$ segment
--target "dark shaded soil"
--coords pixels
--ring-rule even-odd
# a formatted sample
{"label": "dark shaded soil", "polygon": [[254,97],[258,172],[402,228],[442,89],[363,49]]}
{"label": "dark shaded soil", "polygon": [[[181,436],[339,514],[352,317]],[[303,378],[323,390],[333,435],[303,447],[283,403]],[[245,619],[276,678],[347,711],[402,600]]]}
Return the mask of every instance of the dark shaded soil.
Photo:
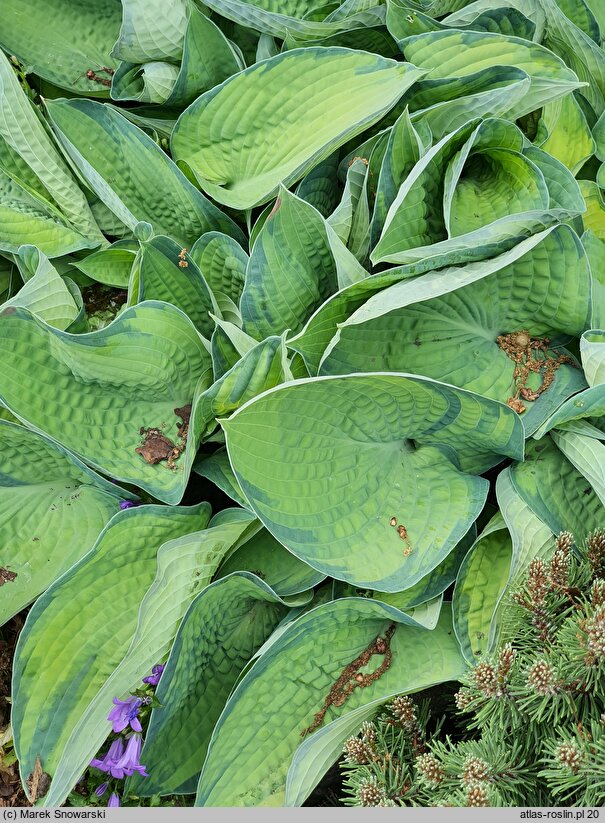
{"label": "dark shaded soil", "polygon": [[82,289],[82,297],[87,314],[93,314],[97,312],[109,310],[116,311],[126,302],[128,295],[127,291],[108,287],[101,284],[95,284]]}
{"label": "dark shaded soil", "polygon": [[[10,701],[12,666],[15,646],[26,617],[26,610],[12,619],[0,629],[0,742],[4,738],[10,719]],[[12,740],[8,739],[0,748],[0,807],[30,806],[23,790],[19,776],[18,765],[14,757],[12,746]]]}

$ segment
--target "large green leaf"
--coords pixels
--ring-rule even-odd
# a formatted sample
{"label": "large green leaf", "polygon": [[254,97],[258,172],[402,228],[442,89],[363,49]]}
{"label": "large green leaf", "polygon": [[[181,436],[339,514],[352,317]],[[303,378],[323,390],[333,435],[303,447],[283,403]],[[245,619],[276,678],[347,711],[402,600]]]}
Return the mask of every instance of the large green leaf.
{"label": "large green leaf", "polygon": [[187,0],[171,0],[170,4],[158,0],[122,0],[122,24],[118,39],[113,49],[113,56],[123,60],[138,63],[157,60],[177,60],[181,58],[189,8]]}
{"label": "large green leaf", "polygon": [[17,256],[31,269],[31,276],[16,295],[0,306],[0,312],[10,306],[22,306],[50,325],[62,330],[68,328],[78,315],[79,310],[68,287],[55,268],[41,251],[34,246],[21,246]]}
{"label": "large green leaf", "polygon": [[[48,590],[33,606],[20,637],[14,663],[15,695],[11,719],[16,750],[23,779],[33,770],[38,756],[45,771],[53,776],[64,754],[72,732],[83,714],[127,652],[136,629],[139,606],[156,573],[156,555],[162,543],[206,526],[209,518],[208,503],[188,508],[144,506],[119,512],[102,532],[93,549]],[[93,742],[92,755],[109,730],[106,723],[99,740]],[[92,741],[81,737],[78,748],[87,747]],[[75,756],[76,770],[86,766]],[[46,799],[53,799],[54,788]],[[74,773],[74,783],[81,772]],[[112,706],[108,698],[107,713]]]}
{"label": "large green leaf", "polygon": [[211,290],[215,295],[224,294],[236,303],[239,303],[244,284],[249,257],[243,249],[233,238],[218,232],[210,232],[198,238],[189,252],[189,258],[194,261],[202,273]]}
{"label": "large green leaf", "polygon": [[418,66],[431,71],[431,79],[461,77],[472,74],[488,67],[505,65],[523,69],[531,79],[530,88],[524,97],[522,106],[516,104],[514,110],[516,118],[535,110],[548,102],[563,96],[582,85],[577,76],[562,60],[547,49],[537,44],[496,33],[455,30],[431,32],[407,38],[402,44],[406,59]]}
{"label": "large green leaf", "polygon": [[[109,55],[120,28],[121,3],[117,0],[19,0],[4,0],[0,6],[0,44],[10,54],[14,54],[35,74],[68,91],[95,97],[108,97],[110,74],[101,70],[105,68],[114,69],[118,62]],[[87,77],[89,69],[106,83]]]}
{"label": "large green leaf", "polygon": [[[292,50],[256,64],[200,97],[181,115],[172,134],[171,147],[176,160],[189,166],[203,189],[222,203],[242,210],[268,201],[282,182],[287,186],[301,178],[311,168],[349,139],[377,121],[422,74],[413,67],[364,52],[335,48],[315,48]],[[255,107],[247,103],[253,96],[263,102]]]}
{"label": "large green leaf", "polygon": [[93,280],[117,288],[128,288],[131,271],[133,266],[138,245],[136,241],[126,240],[118,240],[112,246],[91,254],[80,261],[74,261],[73,265],[80,271]]}
{"label": "large green leaf", "polygon": [[548,436],[538,441],[528,442],[525,461],[510,467],[510,478],[515,490],[530,507],[533,512],[556,534],[565,531],[572,532],[579,544],[591,532],[601,527],[603,516],[602,504],[586,479],[563,455]]}
{"label": "large green leaf", "polygon": [[15,424],[1,420],[0,425],[0,483],[2,490],[0,497],[0,566],[13,573],[16,577],[3,585],[0,609],[0,625],[30,602],[90,549],[104,525],[118,510],[118,499],[132,496],[105,480],[52,440]]}
{"label": "large green leaf", "polygon": [[542,150],[547,152],[563,163],[575,174],[579,171],[584,164],[592,155],[595,149],[595,143],[584,114],[574,95],[570,93],[564,97],[545,105],[542,110],[542,115],[539,127],[539,135],[546,131],[545,139],[536,141]]}
{"label": "large green leaf", "polygon": [[0,138],[29,168],[41,183],[72,227],[94,244],[98,245],[105,241],[94,220],[85,196],[76,183],[68,167],[49,137],[32,103],[25,94],[7,57],[0,50]]}
{"label": "large green leaf", "polygon": [[147,302],[128,309],[102,330],[88,334],[74,335],[50,328],[25,309],[9,307],[2,312],[0,326],[0,350],[7,363],[0,376],[0,397],[7,407],[21,420],[59,441],[91,465],[117,479],[138,485],[165,502],[176,503],[181,499],[197,447],[195,432],[190,431],[185,452],[172,470],[165,463],[149,464],[134,450],[141,445],[141,428],[162,429],[163,435],[177,443],[180,419],[174,410],[193,402],[196,389],[204,389],[211,381],[210,356],[203,341],[187,317],[179,310],[165,303]]}
{"label": "large green leaf", "polygon": [[233,222],[190,183],[158,145],[139,128],[127,120],[113,108],[90,100],[57,100],[46,102],[52,123],[63,146],[90,186],[107,207],[131,230],[142,220],[149,222],[157,233],[165,233],[184,245],[189,245],[206,231],[219,230],[241,239],[241,232]]}
{"label": "large green leaf", "polygon": [[[451,383],[503,402],[514,394],[516,363],[497,342],[498,336],[525,330],[534,338],[553,338],[562,333],[577,336],[586,328],[590,307],[591,279],[585,252],[575,232],[567,226],[560,226],[529,239],[509,252],[486,263],[470,264],[458,271],[462,278],[458,287],[454,279],[440,272],[402,281],[372,297],[341,326],[324,354],[320,371],[324,374],[344,374],[362,371],[409,371]],[[526,431],[531,434],[565,399],[585,385],[581,369],[564,363],[556,372],[552,386],[529,404],[523,418]],[[429,289],[437,287],[442,295],[427,300],[421,291],[424,281]],[[542,383],[541,375],[533,374],[526,384],[535,391]]]}
{"label": "large green leaf", "polygon": [[582,433],[583,428],[588,426],[585,421],[577,421],[575,425],[576,431],[560,430],[552,430],[551,436],[558,447],[570,462],[588,482],[600,500],[605,507],[605,444],[588,433]]}
{"label": "large green leaf", "polygon": [[[476,519],[485,501],[486,481],[458,471],[448,458],[467,449],[482,466],[488,453],[519,455],[522,451],[522,425],[513,412],[504,406],[426,379],[396,374],[373,374],[296,381],[269,391],[242,407],[228,420],[220,421],[226,433],[230,461],[247,500],[269,531],[292,552],[320,571],[358,585],[385,591],[398,591],[411,587],[448,555]],[[407,532],[407,541],[390,522],[393,517]]]}
{"label": "large green leaf", "polygon": [[452,609],[454,629],[462,654],[470,665],[475,665],[479,658],[490,652],[493,646],[494,634],[493,620],[497,605],[509,577],[512,549],[511,539],[501,516],[498,512],[490,521],[464,558],[457,578],[452,601]]}
{"label": "large green leaf", "polygon": [[[105,682],[97,685],[97,692],[86,706],[78,702],[80,714],[55,770],[51,789],[44,802],[46,806],[59,805],[108,734],[107,714],[115,695],[125,695],[139,684],[142,678],[158,660],[163,660],[169,651],[181,620],[191,602],[209,583],[223,557],[248,534],[258,528],[258,523],[250,513],[236,510],[234,515],[225,517],[220,525],[211,523],[207,529],[178,537],[163,544],[157,552],[157,569],[155,579],[140,602],[135,632],[124,656]],[[108,559],[96,572],[102,575]],[[94,624],[90,631],[94,635]]]}
{"label": "large green leaf", "polygon": [[145,796],[175,792],[194,793],[215,724],[241,671],[288,610],[274,590],[253,574],[239,573],[216,582],[199,595],[191,605],[181,625],[156,694],[162,706],[153,712],[141,757],[149,774],[148,778],[133,778],[130,783],[134,792]]}
{"label": "large green leaf", "polygon": [[[366,705],[383,703],[394,694],[417,691],[431,685],[460,677],[465,667],[451,631],[451,619],[445,609],[438,628],[429,632],[399,610],[381,603],[353,597],[320,606],[289,625],[260,658],[239,684],[229,700],[216,726],[199,782],[196,806],[222,806],[283,805],[285,800],[286,776],[293,755],[302,741],[302,734],[322,707],[330,689],[345,667],[392,624],[395,628],[390,643],[392,658],[391,666],[366,688],[354,689],[342,707],[329,706],[323,726],[316,734],[327,732],[332,721]],[[323,761],[312,777],[302,769],[290,774],[288,781],[289,802],[298,805],[303,801],[326,769],[338,757],[345,734],[332,739],[328,763]],[[374,672],[384,657],[379,656],[363,669]],[[312,745],[313,736],[304,745]],[[304,660],[304,672],[299,668]]]}

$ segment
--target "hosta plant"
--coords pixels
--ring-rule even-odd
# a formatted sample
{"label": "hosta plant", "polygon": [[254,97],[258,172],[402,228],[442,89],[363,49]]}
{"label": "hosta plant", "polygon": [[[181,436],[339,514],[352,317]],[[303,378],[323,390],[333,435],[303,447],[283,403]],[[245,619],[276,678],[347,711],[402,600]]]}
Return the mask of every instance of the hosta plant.
{"label": "hosta plant", "polygon": [[[13,681],[0,733],[29,801],[45,807],[73,803],[300,806],[340,757],[343,742],[393,697],[452,687],[497,654],[502,636],[524,643],[523,620],[509,626],[509,594],[551,554],[556,534],[572,532],[579,547],[603,523],[605,435],[605,21],[599,0],[352,0],[328,4],[314,0],[2,0],[0,18],[0,624],[24,625],[0,682]],[[556,776],[559,739],[549,753],[531,749],[529,769],[544,768],[553,801],[593,802]],[[520,798],[500,787],[488,801],[510,805]],[[589,562],[580,554],[570,565],[582,581]]]}

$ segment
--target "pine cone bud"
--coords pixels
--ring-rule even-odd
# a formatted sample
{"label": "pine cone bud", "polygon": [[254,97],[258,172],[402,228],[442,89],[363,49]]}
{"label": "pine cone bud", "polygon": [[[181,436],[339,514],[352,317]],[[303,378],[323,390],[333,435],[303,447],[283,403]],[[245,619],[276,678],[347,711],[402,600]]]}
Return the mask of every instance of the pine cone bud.
{"label": "pine cone bud", "polygon": [[423,754],[417,758],[415,763],[416,769],[425,782],[434,787],[438,786],[443,780],[445,776],[445,772],[437,759],[431,754]]}
{"label": "pine cone bud", "polygon": [[468,788],[466,796],[466,807],[488,807],[489,805],[488,795],[487,791],[483,785],[476,783]]}
{"label": "pine cone bud", "polygon": [[554,695],[558,690],[556,678],[554,670],[551,664],[543,659],[535,661],[528,669],[526,677],[528,687],[541,696]]}
{"label": "pine cone bud", "polygon": [[472,692],[466,688],[461,688],[454,696],[456,706],[459,711],[463,711],[467,710],[469,706],[472,702],[473,698]]}
{"label": "pine cone bud", "polygon": [[406,696],[400,696],[393,699],[390,707],[391,711],[395,718],[400,722],[404,729],[410,731],[416,728],[417,724],[417,718],[416,707],[412,699]]}
{"label": "pine cone bud", "polygon": [[594,532],[588,536],[586,540],[587,558],[592,568],[594,576],[605,577],[605,530],[601,529]]}
{"label": "pine cone bud", "polygon": [[371,745],[375,744],[377,739],[376,728],[372,722],[366,721],[362,725],[360,731],[361,737],[364,742]]}
{"label": "pine cone bud", "polygon": [[512,667],[516,657],[516,653],[511,644],[509,643],[504,645],[499,654],[498,663],[498,674],[502,679],[506,679]]}
{"label": "pine cone bud", "polygon": [[568,550],[558,548],[554,553],[550,562],[550,575],[553,586],[560,588],[565,588],[569,586],[570,555]]}
{"label": "pine cone bud", "polygon": [[539,558],[534,558],[529,565],[527,575],[527,587],[531,600],[531,606],[536,607],[542,605],[549,588],[550,581],[549,581],[546,567],[544,562]]}
{"label": "pine cone bud", "polygon": [[592,617],[586,620],[584,626],[587,636],[586,645],[589,651],[597,657],[605,657],[605,604],[596,609]]}
{"label": "pine cone bud", "polygon": [[569,553],[572,548],[574,543],[574,537],[570,532],[566,531],[560,533],[556,539],[556,550],[562,550],[565,554]]}
{"label": "pine cone bud", "polygon": [[590,599],[592,606],[596,607],[605,604],[605,579],[597,578],[593,582],[590,591]]}
{"label": "pine cone bud", "polygon": [[498,686],[498,681],[495,669],[490,663],[484,662],[480,662],[475,668],[472,676],[476,687],[487,697],[493,697],[497,695],[499,691]]}
{"label": "pine cone bud", "polygon": [[466,784],[473,784],[489,780],[491,776],[491,766],[483,760],[473,756],[468,756],[464,762],[462,778]]}
{"label": "pine cone bud", "polygon": [[385,794],[383,789],[379,787],[376,778],[370,778],[361,782],[358,788],[357,793],[360,804],[365,807],[375,807],[385,800]]}
{"label": "pine cone bud", "polygon": [[367,745],[357,737],[351,737],[345,741],[343,748],[343,752],[345,756],[345,760],[349,763],[360,765],[363,765],[368,763],[370,759]]}
{"label": "pine cone bud", "polygon": [[555,758],[561,765],[569,769],[574,774],[578,773],[583,763],[584,755],[575,743],[564,743],[559,745],[555,751]]}

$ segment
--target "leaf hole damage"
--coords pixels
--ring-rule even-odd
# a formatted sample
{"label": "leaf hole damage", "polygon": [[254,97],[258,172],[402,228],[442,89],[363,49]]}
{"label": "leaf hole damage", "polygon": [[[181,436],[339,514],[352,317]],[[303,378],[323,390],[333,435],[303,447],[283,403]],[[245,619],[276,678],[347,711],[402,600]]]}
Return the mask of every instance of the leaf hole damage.
{"label": "leaf hole damage", "polygon": [[17,573],[11,571],[7,568],[0,567],[0,587],[7,583],[12,582],[17,578]]}
{"label": "leaf hole damage", "polygon": [[164,435],[161,429],[154,427],[146,428],[142,426],[139,433],[144,437],[142,443],[134,450],[149,464],[154,465],[166,460],[168,468],[175,471],[177,467],[176,462],[186,447],[191,409],[191,403],[186,406],[174,409],[174,413],[181,418],[181,423],[176,424],[179,430],[177,438],[180,442],[176,443]]}
{"label": "leaf hole damage", "polygon": [[[314,716],[313,723],[301,731],[302,738],[317,729],[322,723],[329,706],[341,707],[356,688],[365,688],[378,680],[390,667],[392,660],[392,652],[390,646],[390,641],[397,627],[395,623],[391,623],[383,636],[379,635],[352,661],[346,665],[326,696],[323,706]],[[383,655],[383,660],[378,668],[374,672],[368,673],[363,673],[359,670],[367,665],[374,655]]]}
{"label": "leaf hole damage", "polygon": [[[532,338],[528,330],[520,330],[515,332],[498,336],[496,342],[499,348],[516,364],[513,374],[515,389],[514,393],[507,401],[507,405],[520,415],[527,410],[523,400],[531,402],[536,401],[552,384],[556,372],[561,365],[565,364],[577,366],[572,358],[565,354],[555,355],[547,350],[550,343],[550,338]],[[535,390],[527,385],[532,374],[539,374],[541,378],[541,385]]]}

